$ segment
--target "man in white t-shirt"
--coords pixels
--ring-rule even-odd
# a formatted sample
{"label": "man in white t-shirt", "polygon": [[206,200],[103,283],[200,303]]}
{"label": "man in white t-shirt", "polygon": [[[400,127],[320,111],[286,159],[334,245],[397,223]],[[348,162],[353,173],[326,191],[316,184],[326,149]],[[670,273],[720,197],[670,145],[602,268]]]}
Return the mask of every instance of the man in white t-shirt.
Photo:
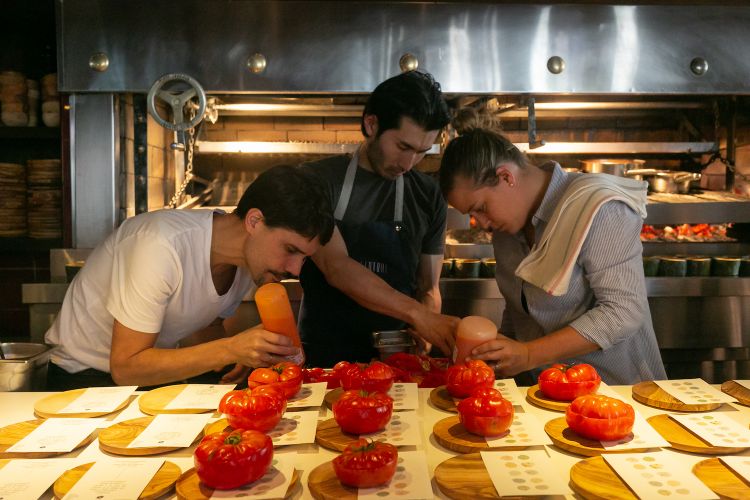
{"label": "man in white t-shirt", "polygon": [[[280,166],[265,171],[245,191],[234,214],[203,210],[163,210],[139,215],[127,220],[94,250],[67,291],[61,311],[45,336],[46,342],[62,346],[52,357],[48,377],[48,388],[56,390],[112,384],[149,386],[182,380],[233,364],[237,365],[221,381],[232,383],[243,381],[249,367],[267,366],[299,353],[287,337],[255,327],[228,338],[221,321],[232,315],[250,288],[298,274],[305,259],[330,239],[333,229],[332,208],[323,187],[313,175],[292,167]],[[194,345],[182,346],[188,336]]]}

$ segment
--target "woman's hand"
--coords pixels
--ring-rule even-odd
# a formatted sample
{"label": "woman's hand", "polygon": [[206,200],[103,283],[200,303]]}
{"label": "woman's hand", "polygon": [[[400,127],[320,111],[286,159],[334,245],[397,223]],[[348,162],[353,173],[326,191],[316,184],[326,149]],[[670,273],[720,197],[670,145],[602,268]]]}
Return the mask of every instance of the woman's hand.
{"label": "woman's hand", "polygon": [[510,377],[527,370],[533,368],[530,364],[529,350],[526,344],[509,338],[503,335],[498,333],[497,339],[491,340],[478,346],[471,351],[471,357],[475,359],[480,359],[485,361],[494,368],[496,374],[506,377]]}

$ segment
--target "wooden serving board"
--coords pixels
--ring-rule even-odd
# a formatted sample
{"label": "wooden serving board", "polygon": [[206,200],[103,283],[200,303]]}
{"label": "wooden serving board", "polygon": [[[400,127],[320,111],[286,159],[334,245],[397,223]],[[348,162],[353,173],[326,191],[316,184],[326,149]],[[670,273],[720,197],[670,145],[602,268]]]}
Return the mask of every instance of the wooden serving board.
{"label": "wooden serving board", "polygon": [[112,412],[69,413],[59,413],[60,410],[66,407],[83,394],[86,389],[76,389],[50,395],[40,399],[34,403],[34,411],[35,415],[41,418],[92,418],[107,415],[121,410],[130,404],[134,400],[136,396],[132,395],[127,399]]}
{"label": "wooden serving board", "polygon": [[[179,447],[158,447],[136,448],[128,448],[128,446],[151,422],[155,418],[152,416],[126,420],[115,424],[99,431],[99,445],[101,450],[107,452],[119,455],[134,456],[143,456],[164,453],[180,449]],[[202,438],[202,432],[194,442]]]}
{"label": "wooden serving board", "polygon": [[[483,450],[495,449],[512,450],[523,450],[529,448],[525,446],[510,445],[506,446],[498,446],[490,447],[484,437],[469,432],[460,422],[458,416],[453,416],[441,420],[435,423],[433,427],[433,434],[437,442],[448,449],[460,453],[473,453]],[[507,431],[505,435],[510,434]]]}
{"label": "wooden serving board", "polygon": [[587,500],[637,500],[638,498],[620,478],[601,456],[598,456],[579,461],[570,469],[570,486],[572,490]]}
{"label": "wooden serving board", "polygon": [[725,455],[739,453],[749,448],[745,447],[724,447],[711,445],[665,414],[653,416],[647,419],[650,425],[665,439],[669,442],[672,448],[693,453],[713,455]]}
{"label": "wooden serving board", "polygon": [[725,393],[730,395],[736,399],[741,404],[746,406],[750,406],[750,390],[734,381],[730,380],[725,382],[721,386],[721,390]]}
{"label": "wooden serving board", "polygon": [[539,388],[539,384],[537,384],[528,388],[526,399],[532,404],[538,407],[558,411],[565,412],[571,401],[561,401],[552,399],[545,396]]}
{"label": "wooden serving board", "polygon": [[586,456],[597,456],[603,453],[635,453],[644,452],[650,448],[634,448],[618,450],[608,450],[602,446],[601,442],[583,437],[577,434],[569,428],[564,417],[560,417],[549,421],[545,425],[545,431],[557,447],[575,454]]}
{"label": "wooden serving board", "polygon": [[340,398],[344,391],[344,390],[340,387],[327,392],[324,397],[324,401],[327,408],[332,410],[333,404]]}
{"label": "wooden serving board", "polygon": [[[447,496],[453,499],[460,500],[513,498],[511,497],[501,497],[497,492],[481,457],[480,453],[472,453],[454,457],[442,462],[435,468],[434,477],[439,489]],[[524,497],[528,499],[534,497]]]}
{"label": "wooden serving board", "polygon": [[457,409],[456,404],[452,396],[448,392],[445,385],[434,388],[430,393],[430,401],[438,408],[450,412],[457,413]]}
{"label": "wooden serving board", "polygon": [[[70,452],[7,452],[6,450],[24,438],[43,423],[45,419],[36,419],[9,425],[0,429],[0,458],[44,458],[62,455]],[[96,433],[91,433],[71,451],[78,449],[92,442]]]}
{"label": "wooden serving board", "polygon": [[[207,486],[200,481],[194,468],[193,467],[180,476],[176,483],[176,491],[178,499],[189,500],[208,500],[213,496],[214,489]],[[289,498],[300,481],[300,472],[295,469],[293,473],[292,479],[284,498]]]}
{"label": "wooden serving board", "polygon": [[351,487],[341,484],[334,472],[332,462],[328,461],[315,467],[310,473],[308,477],[308,488],[313,497],[318,500],[356,500],[358,496],[358,488]]}
{"label": "wooden serving board", "polygon": [[328,449],[336,451],[343,451],[347,445],[357,440],[360,437],[354,434],[344,433],[334,419],[329,419],[318,423],[316,431],[316,442],[320,445]]}
{"label": "wooden serving board", "polygon": [[193,408],[189,409],[164,409],[170,402],[183,391],[187,384],[177,384],[154,389],[140,396],[138,400],[139,409],[144,413],[151,415],[162,414],[194,414],[211,412],[216,411],[216,408],[197,409]]}
{"label": "wooden serving board", "polygon": [[645,381],[637,384],[632,387],[632,395],[633,399],[645,405],[657,408],[675,411],[692,412],[699,412],[715,410],[720,407],[723,403],[690,404],[686,404],[675,398],[665,391],[652,381]]}
{"label": "wooden serving board", "polygon": [[750,485],[740,476],[727,466],[718,458],[711,458],[696,463],[693,468],[693,472],[702,482],[723,499],[737,499],[737,500],[750,498]]}
{"label": "wooden serving board", "polygon": [[[160,497],[170,492],[181,475],[181,469],[175,464],[166,460],[146,486],[138,498],[140,500],[152,500]],[[53,486],[53,491],[56,498],[63,498],[94,464],[94,462],[80,465],[63,473],[55,482]]]}

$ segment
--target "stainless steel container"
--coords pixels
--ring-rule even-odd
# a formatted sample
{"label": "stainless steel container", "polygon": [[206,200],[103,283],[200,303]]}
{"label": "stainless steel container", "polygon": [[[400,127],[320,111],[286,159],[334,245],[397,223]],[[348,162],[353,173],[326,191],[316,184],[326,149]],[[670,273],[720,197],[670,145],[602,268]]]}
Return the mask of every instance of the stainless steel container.
{"label": "stainless steel container", "polygon": [[626,173],[627,176],[638,180],[644,180],[648,182],[649,186],[649,190],[658,193],[673,193],[684,194],[688,193],[692,182],[697,181],[701,179],[701,174],[697,173],[677,171],[670,171],[651,169],[633,169]]}
{"label": "stainless steel container", "polygon": [[405,330],[390,330],[388,331],[377,331],[372,333],[373,345],[379,352],[380,359],[384,360],[393,354],[401,352],[415,353],[416,343],[412,336]]}
{"label": "stainless steel container", "polygon": [[46,386],[47,371],[50,355],[57,347],[43,344],[31,343],[0,343],[5,359],[0,359],[0,392],[45,390]]}
{"label": "stainless steel container", "polygon": [[594,160],[582,160],[580,161],[583,171],[587,173],[604,173],[617,176],[625,176],[627,172],[633,169],[638,169],[642,168],[645,162],[642,160],[610,159],[596,159]]}

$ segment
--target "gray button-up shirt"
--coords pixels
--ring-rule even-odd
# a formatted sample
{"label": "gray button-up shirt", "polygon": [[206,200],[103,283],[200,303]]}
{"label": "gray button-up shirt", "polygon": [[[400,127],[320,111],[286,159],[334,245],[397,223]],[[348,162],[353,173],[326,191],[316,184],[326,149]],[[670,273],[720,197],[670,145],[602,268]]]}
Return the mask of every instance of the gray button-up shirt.
{"label": "gray button-up shirt", "polygon": [[[642,221],[639,215],[619,200],[603,204],[595,216],[573,271],[568,292],[562,296],[553,296],[514,275],[517,265],[531,252],[522,232],[514,235],[497,231],[493,232],[493,244],[496,261],[496,277],[500,291],[507,301],[500,332],[525,343],[570,325],[589,341],[599,345],[602,349],[565,362],[584,362],[593,365],[607,384],[632,384],[645,380],[657,380],[666,378],[651,319],[642,264],[642,246],[640,240]],[[535,229],[535,241],[539,242],[556,207],[570,182],[578,175],[601,175],[565,173],[555,162],[541,167],[552,171],[552,177],[542,202],[531,221]]]}

